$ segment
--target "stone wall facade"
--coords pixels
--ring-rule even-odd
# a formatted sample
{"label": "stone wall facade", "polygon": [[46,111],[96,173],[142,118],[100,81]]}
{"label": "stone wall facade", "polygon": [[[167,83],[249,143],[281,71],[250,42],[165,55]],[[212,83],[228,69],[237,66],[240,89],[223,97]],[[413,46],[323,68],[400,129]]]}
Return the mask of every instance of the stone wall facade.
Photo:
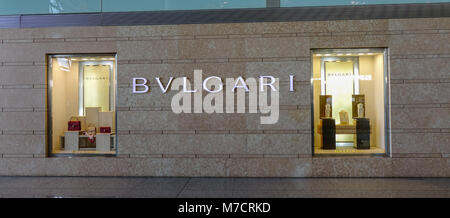
{"label": "stone wall facade", "polygon": [[[64,27],[17,29],[0,29],[0,175],[79,176],[181,176],[254,177],[450,177],[450,42],[450,18],[421,18],[417,19],[394,19],[214,24],[95,27]],[[361,48],[381,47],[389,49],[389,55],[391,126],[391,155],[385,157],[351,156],[316,157],[312,155],[311,124],[311,48]],[[118,149],[116,157],[48,157],[46,139],[47,103],[46,55],[51,54],[70,54],[75,53],[117,53],[117,129]],[[132,77],[183,76],[192,77],[194,69],[202,69],[204,74],[223,77],[252,76],[270,74],[288,83],[288,75],[295,75],[295,92],[280,93],[280,121],[273,125],[259,125],[259,114],[174,114],[170,107],[172,93],[163,95],[157,87],[147,94],[137,95],[131,93]],[[153,79],[149,86],[158,87]]]}

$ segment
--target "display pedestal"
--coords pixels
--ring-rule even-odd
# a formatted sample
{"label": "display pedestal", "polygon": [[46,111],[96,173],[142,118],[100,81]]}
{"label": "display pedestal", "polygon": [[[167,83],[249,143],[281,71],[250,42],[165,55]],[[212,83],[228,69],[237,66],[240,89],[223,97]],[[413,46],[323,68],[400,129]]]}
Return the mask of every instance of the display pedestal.
{"label": "display pedestal", "polygon": [[97,133],[96,136],[96,150],[99,151],[110,151],[111,143],[111,134],[109,133]]}
{"label": "display pedestal", "polygon": [[77,131],[65,131],[64,144],[66,152],[67,151],[78,151],[79,149],[79,132]]}
{"label": "display pedestal", "polygon": [[354,147],[358,149],[370,149],[370,120],[367,118],[355,118],[356,122],[356,141],[355,139]]}
{"label": "display pedestal", "polygon": [[322,118],[322,145],[323,149],[336,149],[336,129],[335,120],[331,118]]}

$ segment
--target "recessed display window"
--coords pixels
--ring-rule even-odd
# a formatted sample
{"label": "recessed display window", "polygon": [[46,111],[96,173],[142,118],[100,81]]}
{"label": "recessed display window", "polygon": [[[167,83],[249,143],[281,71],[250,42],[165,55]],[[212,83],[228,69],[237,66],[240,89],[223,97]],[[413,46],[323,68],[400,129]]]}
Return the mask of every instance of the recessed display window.
{"label": "recessed display window", "polygon": [[48,133],[49,153],[53,155],[76,154],[99,154],[114,155],[116,152],[116,131],[115,118],[116,74],[115,55],[91,54],[89,55],[50,55],[48,58],[48,82],[49,86],[48,93]]}
{"label": "recessed display window", "polygon": [[370,48],[372,49],[312,49],[312,63],[313,69],[312,76],[313,104],[314,154],[385,154],[388,140],[386,129],[389,117],[387,105],[388,98],[386,84],[388,74],[387,69],[386,49]]}

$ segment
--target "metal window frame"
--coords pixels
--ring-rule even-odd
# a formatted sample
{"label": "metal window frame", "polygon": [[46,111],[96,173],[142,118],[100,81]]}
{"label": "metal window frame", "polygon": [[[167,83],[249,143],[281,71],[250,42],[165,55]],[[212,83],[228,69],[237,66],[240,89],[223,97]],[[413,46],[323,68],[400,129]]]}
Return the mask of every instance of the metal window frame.
{"label": "metal window frame", "polygon": [[393,19],[418,18],[427,18],[450,17],[450,3],[415,3],[411,4],[388,4],[366,5],[329,6],[295,7],[275,7],[243,9],[218,9],[196,10],[162,11],[118,12],[83,13],[63,14],[46,14],[8,15],[0,16],[0,28],[31,28],[46,27],[69,26],[120,26],[153,25],[196,24],[229,23],[273,22],[310,21],[341,20]]}
{"label": "metal window frame", "polygon": [[[117,53],[74,53],[72,54],[46,54],[46,81],[47,85],[46,98],[46,107],[47,111],[46,116],[46,146],[46,157],[105,157],[117,157],[119,149],[117,129],[117,99],[118,95],[117,84]],[[115,154],[104,154],[100,153],[96,154],[80,154],[76,153],[66,154],[57,154],[53,153],[53,146],[52,141],[53,137],[52,130],[52,94],[53,88],[52,71],[52,58],[61,58],[84,57],[93,57],[96,56],[110,56],[115,58],[113,64],[115,65],[114,70],[114,77],[115,79],[113,84],[111,84],[114,88],[114,97],[115,99],[113,107],[114,107],[114,123],[116,131],[115,144],[116,149]]]}
{"label": "metal window frame", "polygon": [[[391,125],[390,116],[391,112],[390,107],[390,73],[389,52],[389,48],[385,47],[375,48],[369,48],[344,48],[326,49],[314,48],[310,50],[310,58],[311,56],[310,64],[311,68],[310,69],[311,78],[310,85],[311,119],[311,153],[313,158],[320,157],[331,157],[354,156],[388,157],[392,157],[391,150]],[[383,81],[384,103],[384,122],[385,140],[384,153],[376,153],[366,154],[354,153],[322,154],[315,154],[315,134],[314,111],[314,60],[313,58],[314,54],[337,53],[350,53],[348,52],[355,53],[373,52],[379,53],[383,53]]]}

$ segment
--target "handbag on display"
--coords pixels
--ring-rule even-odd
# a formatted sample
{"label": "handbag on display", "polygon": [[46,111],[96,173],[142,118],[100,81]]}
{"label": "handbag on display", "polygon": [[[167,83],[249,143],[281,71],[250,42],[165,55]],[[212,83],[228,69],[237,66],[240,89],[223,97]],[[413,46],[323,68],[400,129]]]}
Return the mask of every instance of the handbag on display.
{"label": "handbag on display", "polygon": [[68,123],[68,131],[81,131],[81,121],[74,117],[71,117],[70,121]]}
{"label": "handbag on display", "polygon": [[111,133],[111,127],[107,126],[109,127],[100,127],[100,133]]}

